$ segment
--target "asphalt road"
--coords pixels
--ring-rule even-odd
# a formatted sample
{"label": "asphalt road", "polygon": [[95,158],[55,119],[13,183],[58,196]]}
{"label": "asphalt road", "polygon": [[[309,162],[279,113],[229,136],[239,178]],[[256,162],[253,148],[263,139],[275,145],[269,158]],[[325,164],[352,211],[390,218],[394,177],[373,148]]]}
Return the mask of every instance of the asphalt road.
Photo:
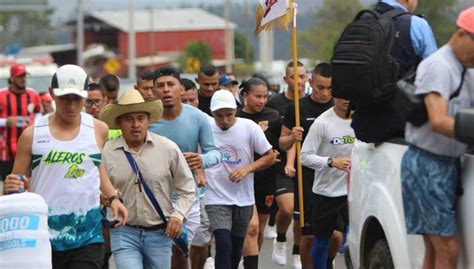
{"label": "asphalt road", "polygon": [[[264,269],[291,269],[291,253],[292,249],[293,239],[292,227],[288,228],[287,238],[288,242],[287,251],[287,258],[288,262],[286,266],[280,266],[273,262],[271,257],[272,255],[272,245],[273,239],[265,239],[262,249],[259,255],[259,268]],[[334,269],[345,269],[346,267],[344,263],[344,259],[343,255],[337,255],[335,261],[335,265],[336,265]]]}

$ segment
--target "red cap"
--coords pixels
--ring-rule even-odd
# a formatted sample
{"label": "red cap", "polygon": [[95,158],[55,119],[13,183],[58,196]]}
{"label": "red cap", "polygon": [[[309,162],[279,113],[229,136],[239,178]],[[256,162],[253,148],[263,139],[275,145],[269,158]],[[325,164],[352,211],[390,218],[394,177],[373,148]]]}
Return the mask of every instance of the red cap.
{"label": "red cap", "polygon": [[48,93],[50,92],[47,92],[41,95],[40,96],[41,101],[47,102],[51,102],[52,100],[52,98],[50,94]]}
{"label": "red cap", "polygon": [[474,33],[474,6],[471,7],[461,12],[458,17],[457,22],[457,26],[467,31],[467,32]]}
{"label": "red cap", "polygon": [[22,75],[27,74],[26,67],[24,65],[20,64],[15,64],[11,66],[10,71],[10,76],[13,77],[21,76]]}

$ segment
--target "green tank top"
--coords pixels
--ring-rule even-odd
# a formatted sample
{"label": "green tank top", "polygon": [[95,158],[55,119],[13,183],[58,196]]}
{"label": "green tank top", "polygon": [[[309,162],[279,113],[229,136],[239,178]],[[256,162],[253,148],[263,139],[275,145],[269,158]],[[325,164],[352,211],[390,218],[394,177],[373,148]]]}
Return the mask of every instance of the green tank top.
{"label": "green tank top", "polygon": [[111,129],[110,131],[109,129],[107,140],[108,141],[112,140],[121,136],[122,136],[122,131],[119,129]]}

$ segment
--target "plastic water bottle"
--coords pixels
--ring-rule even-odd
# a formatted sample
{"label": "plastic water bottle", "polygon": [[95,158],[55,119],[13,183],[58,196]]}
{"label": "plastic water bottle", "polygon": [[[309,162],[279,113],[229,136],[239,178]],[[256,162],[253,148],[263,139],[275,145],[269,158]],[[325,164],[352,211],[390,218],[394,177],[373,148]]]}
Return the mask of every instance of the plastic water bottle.
{"label": "plastic water bottle", "polygon": [[17,122],[16,126],[19,127],[25,127],[25,126],[29,125],[29,118],[26,116],[18,116],[17,118]]}
{"label": "plastic water bottle", "polygon": [[[16,175],[20,178],[18,179],[24,183],[25,181],[25,176],[21,174]],[[25,192],[25,189],[23,188],[19,188],[17,192],[15,193],[21,193]]]}
{"label": "plastic water bottle", "polygon": [[16,194],[0,196],[0,268],[5,268],[26,269],[30,268],[47,269],[52,268],[51,259],[51,248],[47,223],[48,215],[48,208],[43,198],[37,194],[26,192]]}
{"label": "plastic water bottle", "polygon": [[117,216],[117,220],[114,220],[113,215],[113,211],[110,207],[106,207],[106,219],[110,228],[113,228],[117,223],[122,221],[122,216],[120,215]]}

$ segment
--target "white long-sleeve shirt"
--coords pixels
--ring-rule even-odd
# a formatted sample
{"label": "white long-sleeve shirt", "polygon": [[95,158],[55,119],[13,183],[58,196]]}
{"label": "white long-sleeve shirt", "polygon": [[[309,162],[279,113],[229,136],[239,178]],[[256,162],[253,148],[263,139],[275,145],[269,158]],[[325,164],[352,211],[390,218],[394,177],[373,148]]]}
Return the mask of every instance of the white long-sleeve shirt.
{"label": "white long-sleeve shirt", "polygon": [[351,119],[344,119],[337,116],[333,107],[319,116],[313,123],[303,144],[301,154],[301,159],[302,165],[311,168],[315,170],[312,192],[317,194],[332,197],[337,197],[347,195],[347,172],[328,166],[328,158],[338,158],[343,157],[350,158],[352,148],[356,138],[353,130],[350,126]]}

